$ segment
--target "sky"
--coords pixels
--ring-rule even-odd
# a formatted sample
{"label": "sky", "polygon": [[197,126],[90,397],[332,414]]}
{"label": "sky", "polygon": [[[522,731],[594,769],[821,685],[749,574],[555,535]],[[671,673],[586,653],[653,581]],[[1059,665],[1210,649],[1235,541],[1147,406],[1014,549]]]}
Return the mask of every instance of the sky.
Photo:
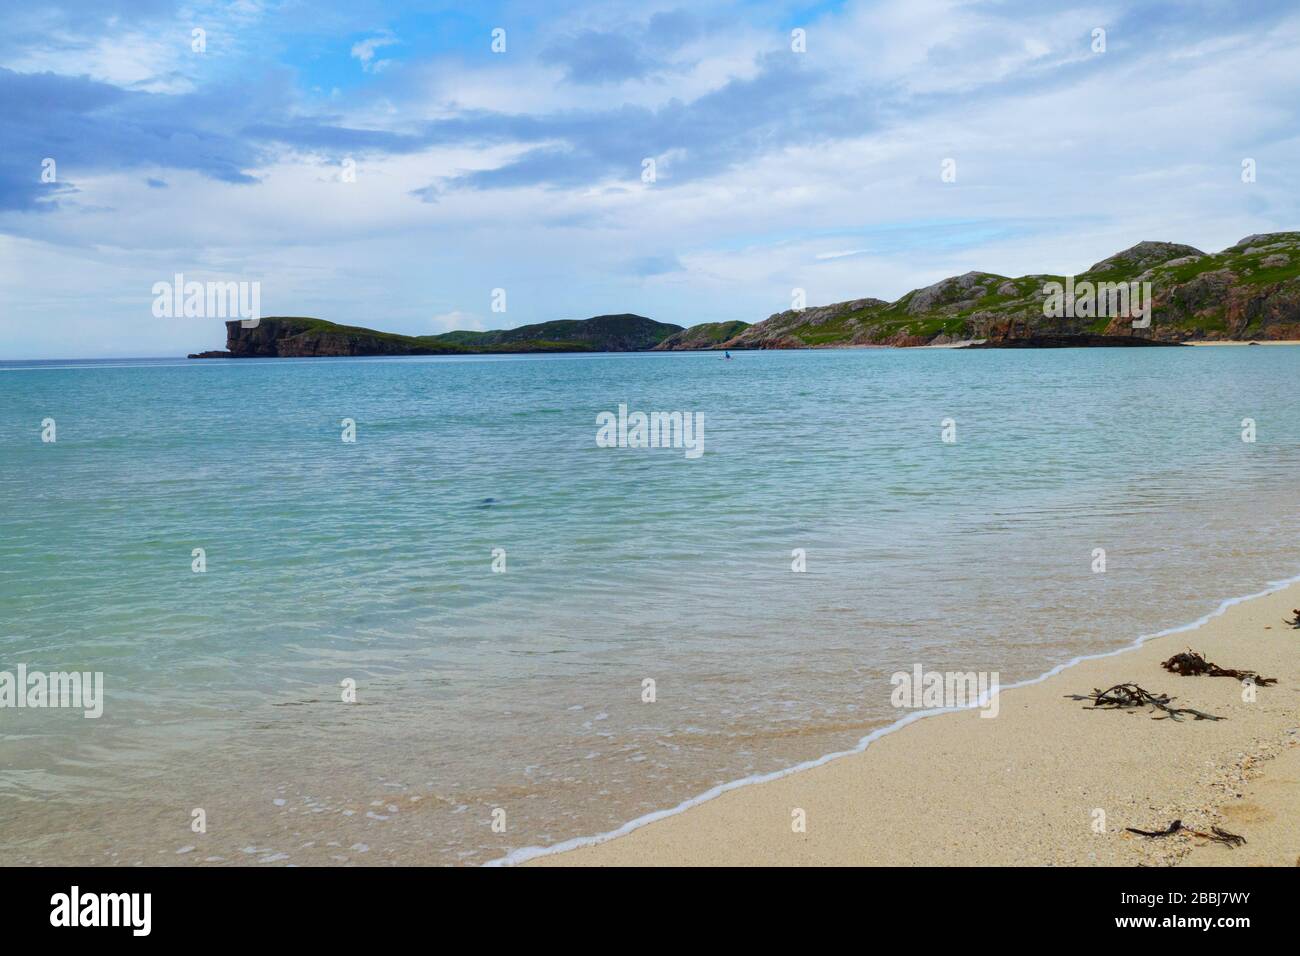
{"label": "sky", "polygon": [[[220,318],[155,317],[153,285],[182,273],[187,281],[259,282],[262,315],[304,315],[414,335],[632,312],[680,325],[740,319],[751,323],[789,308],[796,288],[811,306],[869,296],[889,299],[971,268],[1009,275],[1076,272],[1142,240],[1177,241],[1215,252],[1251,234],[1300,228],[1300,6],[1292,2],[1044,2],[1040,0],[904,0],[900,2],[443,2],[383,0],[41,0],[0,0],[0,359],[168,356],[224,346]],[[1242,161],[1254,160],[1254,182],[1243,182]]]}

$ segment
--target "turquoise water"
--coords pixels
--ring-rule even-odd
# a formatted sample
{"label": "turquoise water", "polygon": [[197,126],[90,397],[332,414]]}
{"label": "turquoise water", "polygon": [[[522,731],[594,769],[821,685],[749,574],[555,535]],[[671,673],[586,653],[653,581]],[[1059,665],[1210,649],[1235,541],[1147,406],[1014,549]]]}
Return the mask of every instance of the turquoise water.
{"label": "turquoise water", "polygon": [[[888,675],[913,667],[1000,671],[1004,683],[1203,614],[1224,598],[1300,572],[1295,542],[1300,451],[1300,347],[1027,351],[891,350],[569,356],[204,362],[0,363],[0,669],[104,671],[107,705],[98,721],[64,710],[0,710],[0,845],[14,862],[484,862],[514,849],[603,831],[727,781],[841,749],[894,718]],[[634,410],[702,412],[705,451],[597,447],[596,416],[622,403]],[[806,550],[807,573],[791,572],[792,549]],[[956,420],[956,443],[940,441],[942,419]],[[193,809],[205,809],[208,832],[191,832]],[[356,443],[340,441],[343,418],[356,421]],[[1106,549],[1107,572],[1092,573],[1093,549]],[[57,442],[41,442],[43,419],[56,420]],[[1242,418],[1256,421],[1257,441],[1242,442]],[[192,549],[205,549],[207,571],[192,571]],[[506,572],[493,573],[493,549],[505,549]],[[342,702],[344,680],[356,681],[356,704]],[[506,832],[492,831],[493,809],[505,809]],[[655,680],[656,701],[641,701],[645,679]]]}

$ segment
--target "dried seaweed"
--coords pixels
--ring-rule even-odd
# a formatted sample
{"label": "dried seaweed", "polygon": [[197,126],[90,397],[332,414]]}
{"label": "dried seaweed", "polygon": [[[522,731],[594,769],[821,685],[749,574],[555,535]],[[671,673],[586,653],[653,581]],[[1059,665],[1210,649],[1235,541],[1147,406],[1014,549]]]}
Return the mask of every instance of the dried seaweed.
{"label": "dried seaweed", "polygon": [[1195,835],[1204,837],[1213,841],[1223,843],[1231,848],[1236,846],[1243,845],[1247,842],[1246,837],[1230,833],[1217,826],[1211,826],[1212,835],[1208,835],[1197,831],[1190,831]]}
{"label": "dried seaweed", "polygon": [[1183,827],[1181,820],[1174,820],[1165,830],[1159,831],[1147,831],[1130,827],[1124,828],[1129,832],[1148,837],[1162,837],[1171,835],[1181,831]]}
{"label": "dried seaweed", "polygon": [[1256,671],[1225,668],[1206,660],[1202,655],[1190,649],[1183,653],[1176,654],[1162,663],[1162,667],[1168,671],[1182,676],[1193,676],[1206,675],[1214,677],[1228,677],[1240,680],[1249,680],[1259,686],[1269,686],[1277,683],[1276,679],[1262,677]]}
{"label": "dried seaweed", "polygon": [[1300,629],[1300,608],[1293,610],[1294,620],[1284,620],[1284,623],[1296,629]]}
{"label": "dried seaweed", "polygon": [[1165,830],[1157,831],[1147,831],[1130,827],[1124,828],[1129,832],[1151,838],[1165,837],[1180,832],[1186,832],[1194,836],[1200,837],[1213,842],[1217,842],[1232,848],[1243,845],[1247,842],[1245,837],[1231,833],[1217,826],[1212,826],[1209,834],[1183,825],[1181,820],[1174,820]]}
{"label": "dried seaweed", "polygon": [[1198,720],[1209,720],[1216,721],[1226,719],[1190,708],[1172,707],[1172,701],[1176,699],[1164,694],[1153,694],[1134,683],[1122,683],[1103,691],[1096,689],[1090,695],[1066,695],[1069,699],[1080,700],[1091,700],[1093,708],[1122,709],[1153,707],[1163,712],[1163,716],[1158,716],[1152,719],[1172,719],[1180,722],[1183,714],[1190,714]]}

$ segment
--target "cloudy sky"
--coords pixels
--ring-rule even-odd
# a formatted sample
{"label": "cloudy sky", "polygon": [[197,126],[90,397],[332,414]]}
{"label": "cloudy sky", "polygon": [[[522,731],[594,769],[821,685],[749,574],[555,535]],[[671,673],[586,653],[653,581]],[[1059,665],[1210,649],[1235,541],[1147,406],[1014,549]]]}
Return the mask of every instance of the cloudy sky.
{"label": "cloudy sky", "polygon": [[[1179,241],[1214,251],[1252,233],[1300,228],[1300,7],[1291,2],[1085,2],[922,0],[891,2],[398,2],[394,0],[248,0],[214,3],[161,0],[6,0],[0,42],[0,358],[170,356],[224,344],[220,320],[154,318],[152,284],[182,272],[187,279],[261,282],[262,315],[305,315],[417,334],[631,311],[683,325],[729,319],[756,321],[790,306],[792,288],[805,288],[809,305],[873,295],[888,299],[964,270],[1071,273],[1145,238]],[[495,288],[506,289],[506,313],[491,311]],[[1245,158],[1255,160],[1257,182],[1241,182]],[[54,159],[55,181],[42,182],[44,160]],[[942,178],[944,160],[954,160],[955,182]]]}

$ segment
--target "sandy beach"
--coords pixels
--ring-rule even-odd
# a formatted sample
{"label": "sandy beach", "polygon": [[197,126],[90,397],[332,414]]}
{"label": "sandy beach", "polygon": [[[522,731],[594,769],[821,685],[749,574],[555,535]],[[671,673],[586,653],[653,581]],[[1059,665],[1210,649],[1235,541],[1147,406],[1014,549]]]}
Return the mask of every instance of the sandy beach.
{"label": "sandy beach", "polygon": [[[998,716],[985,720],[977,710],[952,711],[920,719],[873,741],[864,750],[769,781],[743,786],[600,843],[532,858],[528,865],[1300,865],[1300,632],[1283,623],[1300,603],[1300,584],[1294,584],[1229,606],[1195,629],[1159,637],[1110,656],[1085,660],[1037,683],[1002,691]],[[1225,720],[1153,719],[1153,711],[1102,711],[1066,697],[1129,681]],[[1235,678],[1174,675],[1161,668],[1161,661],[1190,647],[1222,667],[1253,670],[1278,684],[1254,689],[1253,703]],[[1157,838],[1138,836],[1124,829],[1163,830],[1176,818],[1196,831],[1218,826],[1247,839],[1235,849],[1183,833]],[[793,832],[792,813],[806,814],[806,832]]]}
{"label": "sandy beach", "polygon": [[1200,340],[1188,341],[1182,344],[1197,346],[1248,346],[1259,345],[1284,346],[1300,344],[1300,340],[1288,339],[1271,340],[1265,339],[1255,340]]}

